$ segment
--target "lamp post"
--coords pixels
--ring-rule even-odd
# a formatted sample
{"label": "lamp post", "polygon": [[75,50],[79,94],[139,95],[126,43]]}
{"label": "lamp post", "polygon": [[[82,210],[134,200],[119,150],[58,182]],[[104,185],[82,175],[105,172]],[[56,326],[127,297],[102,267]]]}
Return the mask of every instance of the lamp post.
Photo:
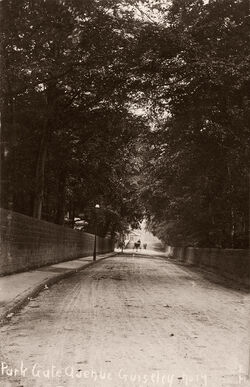
{"label": "lamp post", "polygon": [[121,247],[121,251],[123,254],[124,244],[124,235],[122,232],[122,240],[121,238],[122,243]]}
{"label": "lamp post", "polygon": [[94,234],[94,244],[93,257],[93,261],[96,261],[96,250],[97,234],[97,221],[96,210],[100,208],[100,206],[101,205],[97,204],[95,206],[95,220],[94,231],[95,229]]}

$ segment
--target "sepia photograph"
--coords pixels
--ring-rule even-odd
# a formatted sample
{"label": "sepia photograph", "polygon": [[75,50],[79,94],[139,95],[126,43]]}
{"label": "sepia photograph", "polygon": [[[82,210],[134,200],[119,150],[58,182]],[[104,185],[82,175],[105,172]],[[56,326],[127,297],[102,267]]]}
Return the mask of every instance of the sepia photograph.
{"label": "sepia photograph", "polygon": [[250,257],[249,253],[250,145],[250,0],[0,0],[0,387],[250,387]]}

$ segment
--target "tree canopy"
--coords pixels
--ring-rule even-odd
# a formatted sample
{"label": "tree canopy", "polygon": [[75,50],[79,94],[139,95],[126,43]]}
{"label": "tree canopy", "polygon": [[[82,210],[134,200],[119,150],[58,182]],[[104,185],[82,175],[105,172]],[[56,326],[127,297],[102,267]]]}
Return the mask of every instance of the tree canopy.
{"label": "tree canopy", "polygon": [[20,2],[10,1],[1,1],[2,28],[1,32],[2,38],[2,117],[3,128],[2,135],[4,140],[2,178],[2,205],[39,218],[44,218],[62,224],[66,210],[72,215],[89,210],[97,201],[110,212],[115,211],[129,222],[138,222],[142,215],[135,198],[136,194],[132,181],[135,167],[130,162],[135,153],[139,134],[145,130],[146,126],[142,119],[136,120],[127,107],[130,99],[129,94],[133,89],[133,82],[130,76],[134,58],[130,54],[134,44],[134,34],[137,27],[132,12],[122,8],[114,1],[38,1],[21,0]]}
{"label": "tree canopy", "polygon": [[71,218],[82,213],[89,223],[88,231],[93,231],[94,205],[99,202],[103,210],[99,213],[100,235],[124,230],[130,224],[136,226],[146,213],[153,232],[168,244],[200,246],[247,247],[249,223],[248,209],[249,111],[249,63],[248,0],[242,0],[159,0],[155,1],[107,0],[18,0],[2,0],[1,5],[1,85],[2,136],[1,205],[32,216],[63,224],[66,212]]}
{"label": "tree canopy", "polygon": [[142,194],[151,217],[152,227],[158,235],[168,243],[176,245],[233,247],[248,247],[249,216],[248,212],[249,188],[248,180],[249,140],[249,57],[248,7],[247,2],[233,0],[204,2],[200,0],[175,0],[168,15],[169,27],[158,30],[159,38],[156,42],[157,56],[155,60],[158,66],[154,92],[154,100],[162,102],[165,117],[157,126],[148,143],[145,161],[144,180],[151,183],[144,186]]}

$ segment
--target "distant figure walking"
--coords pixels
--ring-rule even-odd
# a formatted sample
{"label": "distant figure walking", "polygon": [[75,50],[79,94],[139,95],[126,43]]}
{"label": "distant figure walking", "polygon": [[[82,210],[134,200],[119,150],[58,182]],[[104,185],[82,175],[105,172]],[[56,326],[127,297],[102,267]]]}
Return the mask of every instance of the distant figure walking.
{"label": "distant figure walking", "polygon": [[143,247],[146,251],[147,247],[147,243],[144,243],[143,246]]}
{"label": "distant figure walking", "polygon": [[139,239],[138,241],[134,243],[133,251],[135,249],[137,253],[138,249],[141,249],[141,242]]}

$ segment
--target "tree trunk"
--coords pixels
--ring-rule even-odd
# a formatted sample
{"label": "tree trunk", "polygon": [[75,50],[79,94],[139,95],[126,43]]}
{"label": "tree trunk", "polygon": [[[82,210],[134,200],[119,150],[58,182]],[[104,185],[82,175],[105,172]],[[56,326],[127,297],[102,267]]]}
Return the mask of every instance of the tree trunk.
{"label": "tree trunk", "polygon": [[[236,224],[235,213],[233,205],[231,205],[230,212],[231,223],[230,230],[230,242],[231,248],[234,248],[235,242]],[[234,187],[233,188],[233,184],[231,168],[228,165],[228,171],[229,185],[231,197],[230,199],[232,200]]]}
{"label": "tree trunk", "polygon": [[17,137],[14,113],[15,115],[15,101],[13,97],[4,98],[2,109],[3,113],[1,117],[1,163],[1,205],[11,210],[14,210],[14,203],[16,175],[17,162],[16,161],[16,152],[15,150],[17,141]]}
{"label": "tree trunk", "polygon": [[65,209],[66,195],[66,172],[64,171],[60,174],[58,182],[58,197],[57,210],[56,223],[62,225],[64,224]]}
{"label": "tree trunk", "polygon": [[235,242],[235,227],[236,229],[235,222],[234,210],[232,207],[231,210],[231,248],[234,248]]}
{"label": "tree trunk", "polygon": [[35,183],[35,190],[33,210],[33,217],[41,219],[42,215],[42,210],[44,194],[45,174],[45,167],[47,156],[49,137],[51,135],[50,131],[51,119],[56,99],[55,97],[56,93],[56,85],[55,80],[47,85],[45,96],[47,110],[45,113],[45,118],[40,146],[37,162],[36,168]]}
{"label": "tree trunk", "polygon": [[45,167],[47,155],[48,129],[48,121],[47,119],[44,125],[43,132],[43,133],[41,141],[40,146],[37,162],[35,180],[35,190],[33,210],[33,217],[38,218],[36,219],[41,219],[42,213],[42,209],[44,193],[45,171]]}

